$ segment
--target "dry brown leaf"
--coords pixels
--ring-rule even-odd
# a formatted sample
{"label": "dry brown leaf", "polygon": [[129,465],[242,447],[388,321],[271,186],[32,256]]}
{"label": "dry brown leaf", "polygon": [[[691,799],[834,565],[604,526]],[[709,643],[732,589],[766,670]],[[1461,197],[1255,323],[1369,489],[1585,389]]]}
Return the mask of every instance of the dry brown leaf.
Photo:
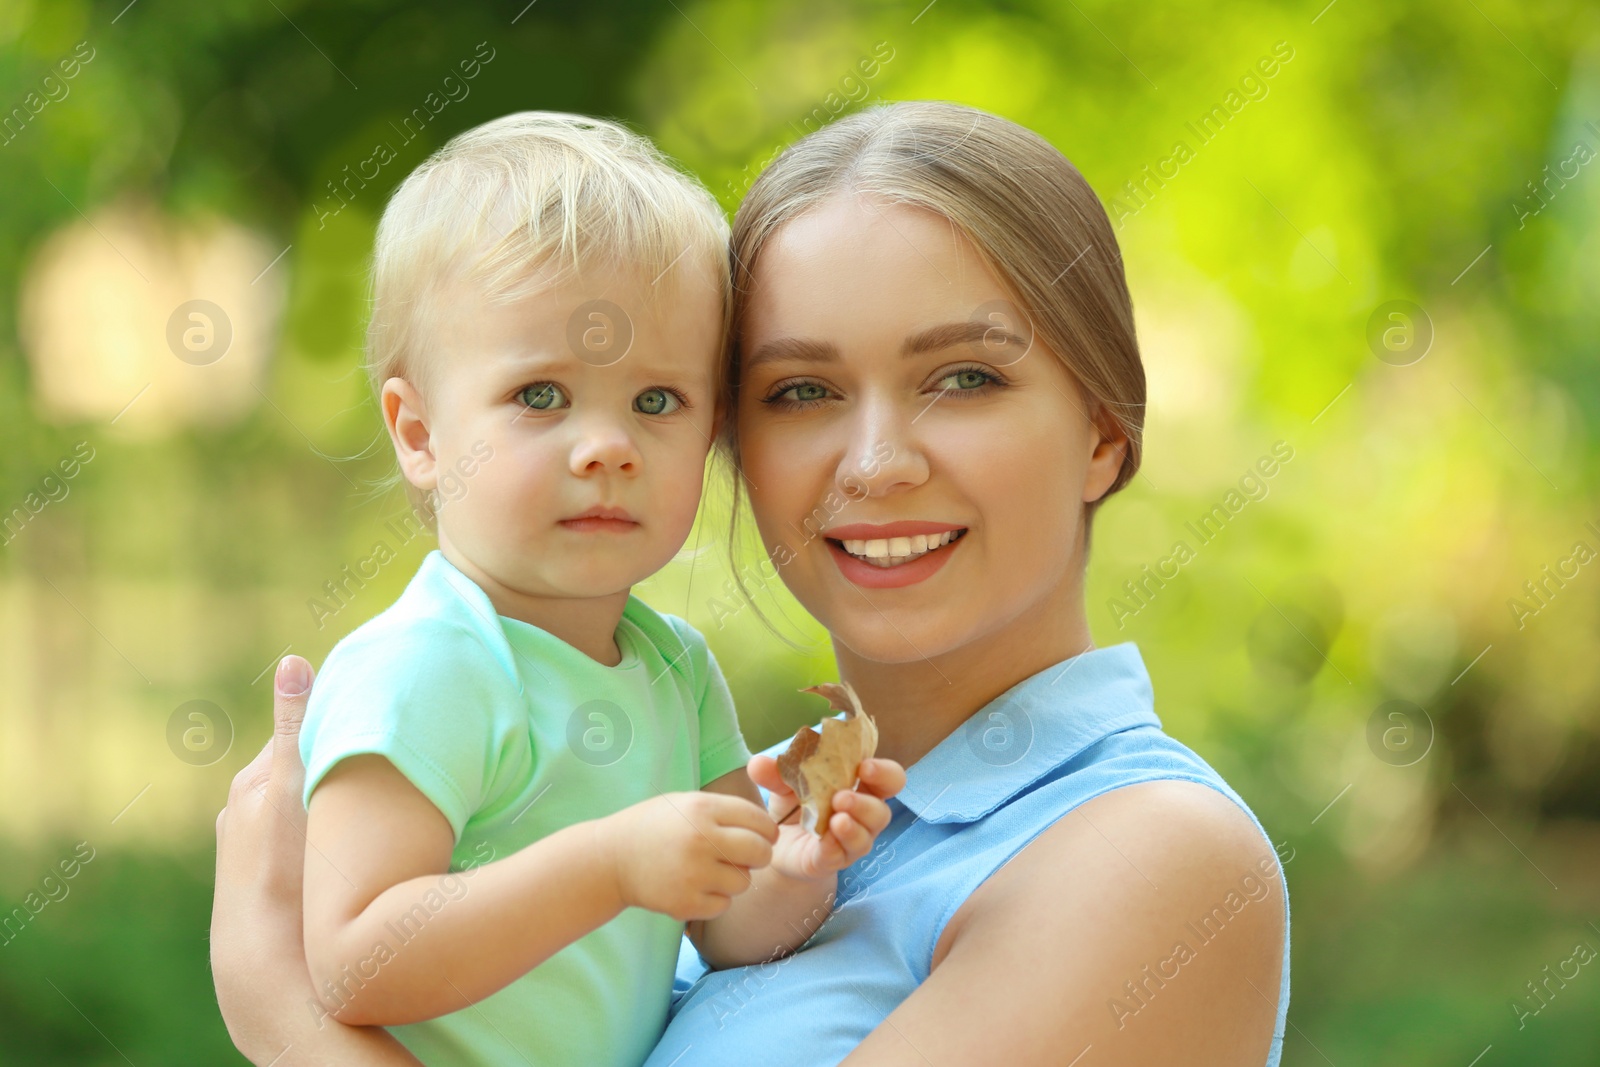
{"label": "dry brown leaf", "polygon": [[823,696],[834,710],[847,712],[845,719],[828,718],[823,721],[821,735],[807,726],[798,730],[787,749],[777,760],[780,776],[800,800],[801,826],[821,836],[825,833],[832,814],[832,797],[837,791],[853,788],[857,781],[860,762],[874,755],[878,739],[875,723],[862,709],[853,688],[846,683],[826,683],[800,690]]}

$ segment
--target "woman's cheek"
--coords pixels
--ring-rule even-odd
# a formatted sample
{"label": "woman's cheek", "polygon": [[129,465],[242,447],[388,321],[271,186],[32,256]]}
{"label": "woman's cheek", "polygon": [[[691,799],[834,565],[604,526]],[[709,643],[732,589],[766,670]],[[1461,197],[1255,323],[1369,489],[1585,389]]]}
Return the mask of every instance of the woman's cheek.
{"label": "woman's cheek", "polygon": [[745,478],[751,506],[764,538],[768,537],[773,518],[779,512],[788,513],[788,506],[798,494],[798,485],[804,480],[794,476],[799,466],[791,458],[787,473],[772,462],[773,451],[757,440],[755,431],[743,431],[749,436],[741,441],[740,467]]}

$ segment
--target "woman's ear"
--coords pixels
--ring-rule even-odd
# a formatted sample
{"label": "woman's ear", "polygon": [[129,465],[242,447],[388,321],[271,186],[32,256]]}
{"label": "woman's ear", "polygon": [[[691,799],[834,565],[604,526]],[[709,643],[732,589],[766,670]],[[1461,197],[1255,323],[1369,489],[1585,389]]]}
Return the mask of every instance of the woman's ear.
{"label": "woman's ear", "polygon": [[385,381],[379,398],[386,427],[391,439],[401,471],[412,485],[424,491],[435,489],[437,482],[437,462],[432,447],[425,406],[422,396],[412,383],[401,377],[391,377]]}
{"label": "woman's ear", "polygon": [[1082,500],[1086,503],[1093,503],[1101,499],[1116,481],[1121,472],[1129,446],[1127,434],[1103,404],[1096,403],[1089,427],[1091,454],[1086,474]]}

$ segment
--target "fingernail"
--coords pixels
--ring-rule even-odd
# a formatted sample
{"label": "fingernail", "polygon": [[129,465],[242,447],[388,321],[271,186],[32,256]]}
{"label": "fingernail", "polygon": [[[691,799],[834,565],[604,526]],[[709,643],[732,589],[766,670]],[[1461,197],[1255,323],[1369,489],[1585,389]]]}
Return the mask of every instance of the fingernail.
{"label": "fingernail", "polygon": [[311,684],[309,663],[302,658],[295,656],[286,656],[279,663],[275,677],[275,686],[278,693],[285,696],[298,696],[305,692]]}

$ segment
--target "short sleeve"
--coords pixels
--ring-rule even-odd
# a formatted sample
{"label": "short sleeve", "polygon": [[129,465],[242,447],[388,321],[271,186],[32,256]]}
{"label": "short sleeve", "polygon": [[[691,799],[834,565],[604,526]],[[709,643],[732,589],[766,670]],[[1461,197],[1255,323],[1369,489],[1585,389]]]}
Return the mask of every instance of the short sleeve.
{"label": "short sleeve", "polygon": [[687,649],[697,705],[700,736],[699,767],[701,788],[731,771],[744,769],[751,756],[742,734],[733,701],[725,678],[704,637],[685,621],[675,616],[665,616]]}
{"label": "short sleeve", "polygon": [[412,620],[403,625],[375,625],[376,620],[350,634],[331,652],[314,683],[300,737],[300,750],[307,771],[302,801],[308,806],[314,789],[333,766],[346,757],[362,754],[383,755],[448,818],[458,844],[469,817],[490,803],[508,713],[518,689],[479,636],[455,624],[431,620]]}

